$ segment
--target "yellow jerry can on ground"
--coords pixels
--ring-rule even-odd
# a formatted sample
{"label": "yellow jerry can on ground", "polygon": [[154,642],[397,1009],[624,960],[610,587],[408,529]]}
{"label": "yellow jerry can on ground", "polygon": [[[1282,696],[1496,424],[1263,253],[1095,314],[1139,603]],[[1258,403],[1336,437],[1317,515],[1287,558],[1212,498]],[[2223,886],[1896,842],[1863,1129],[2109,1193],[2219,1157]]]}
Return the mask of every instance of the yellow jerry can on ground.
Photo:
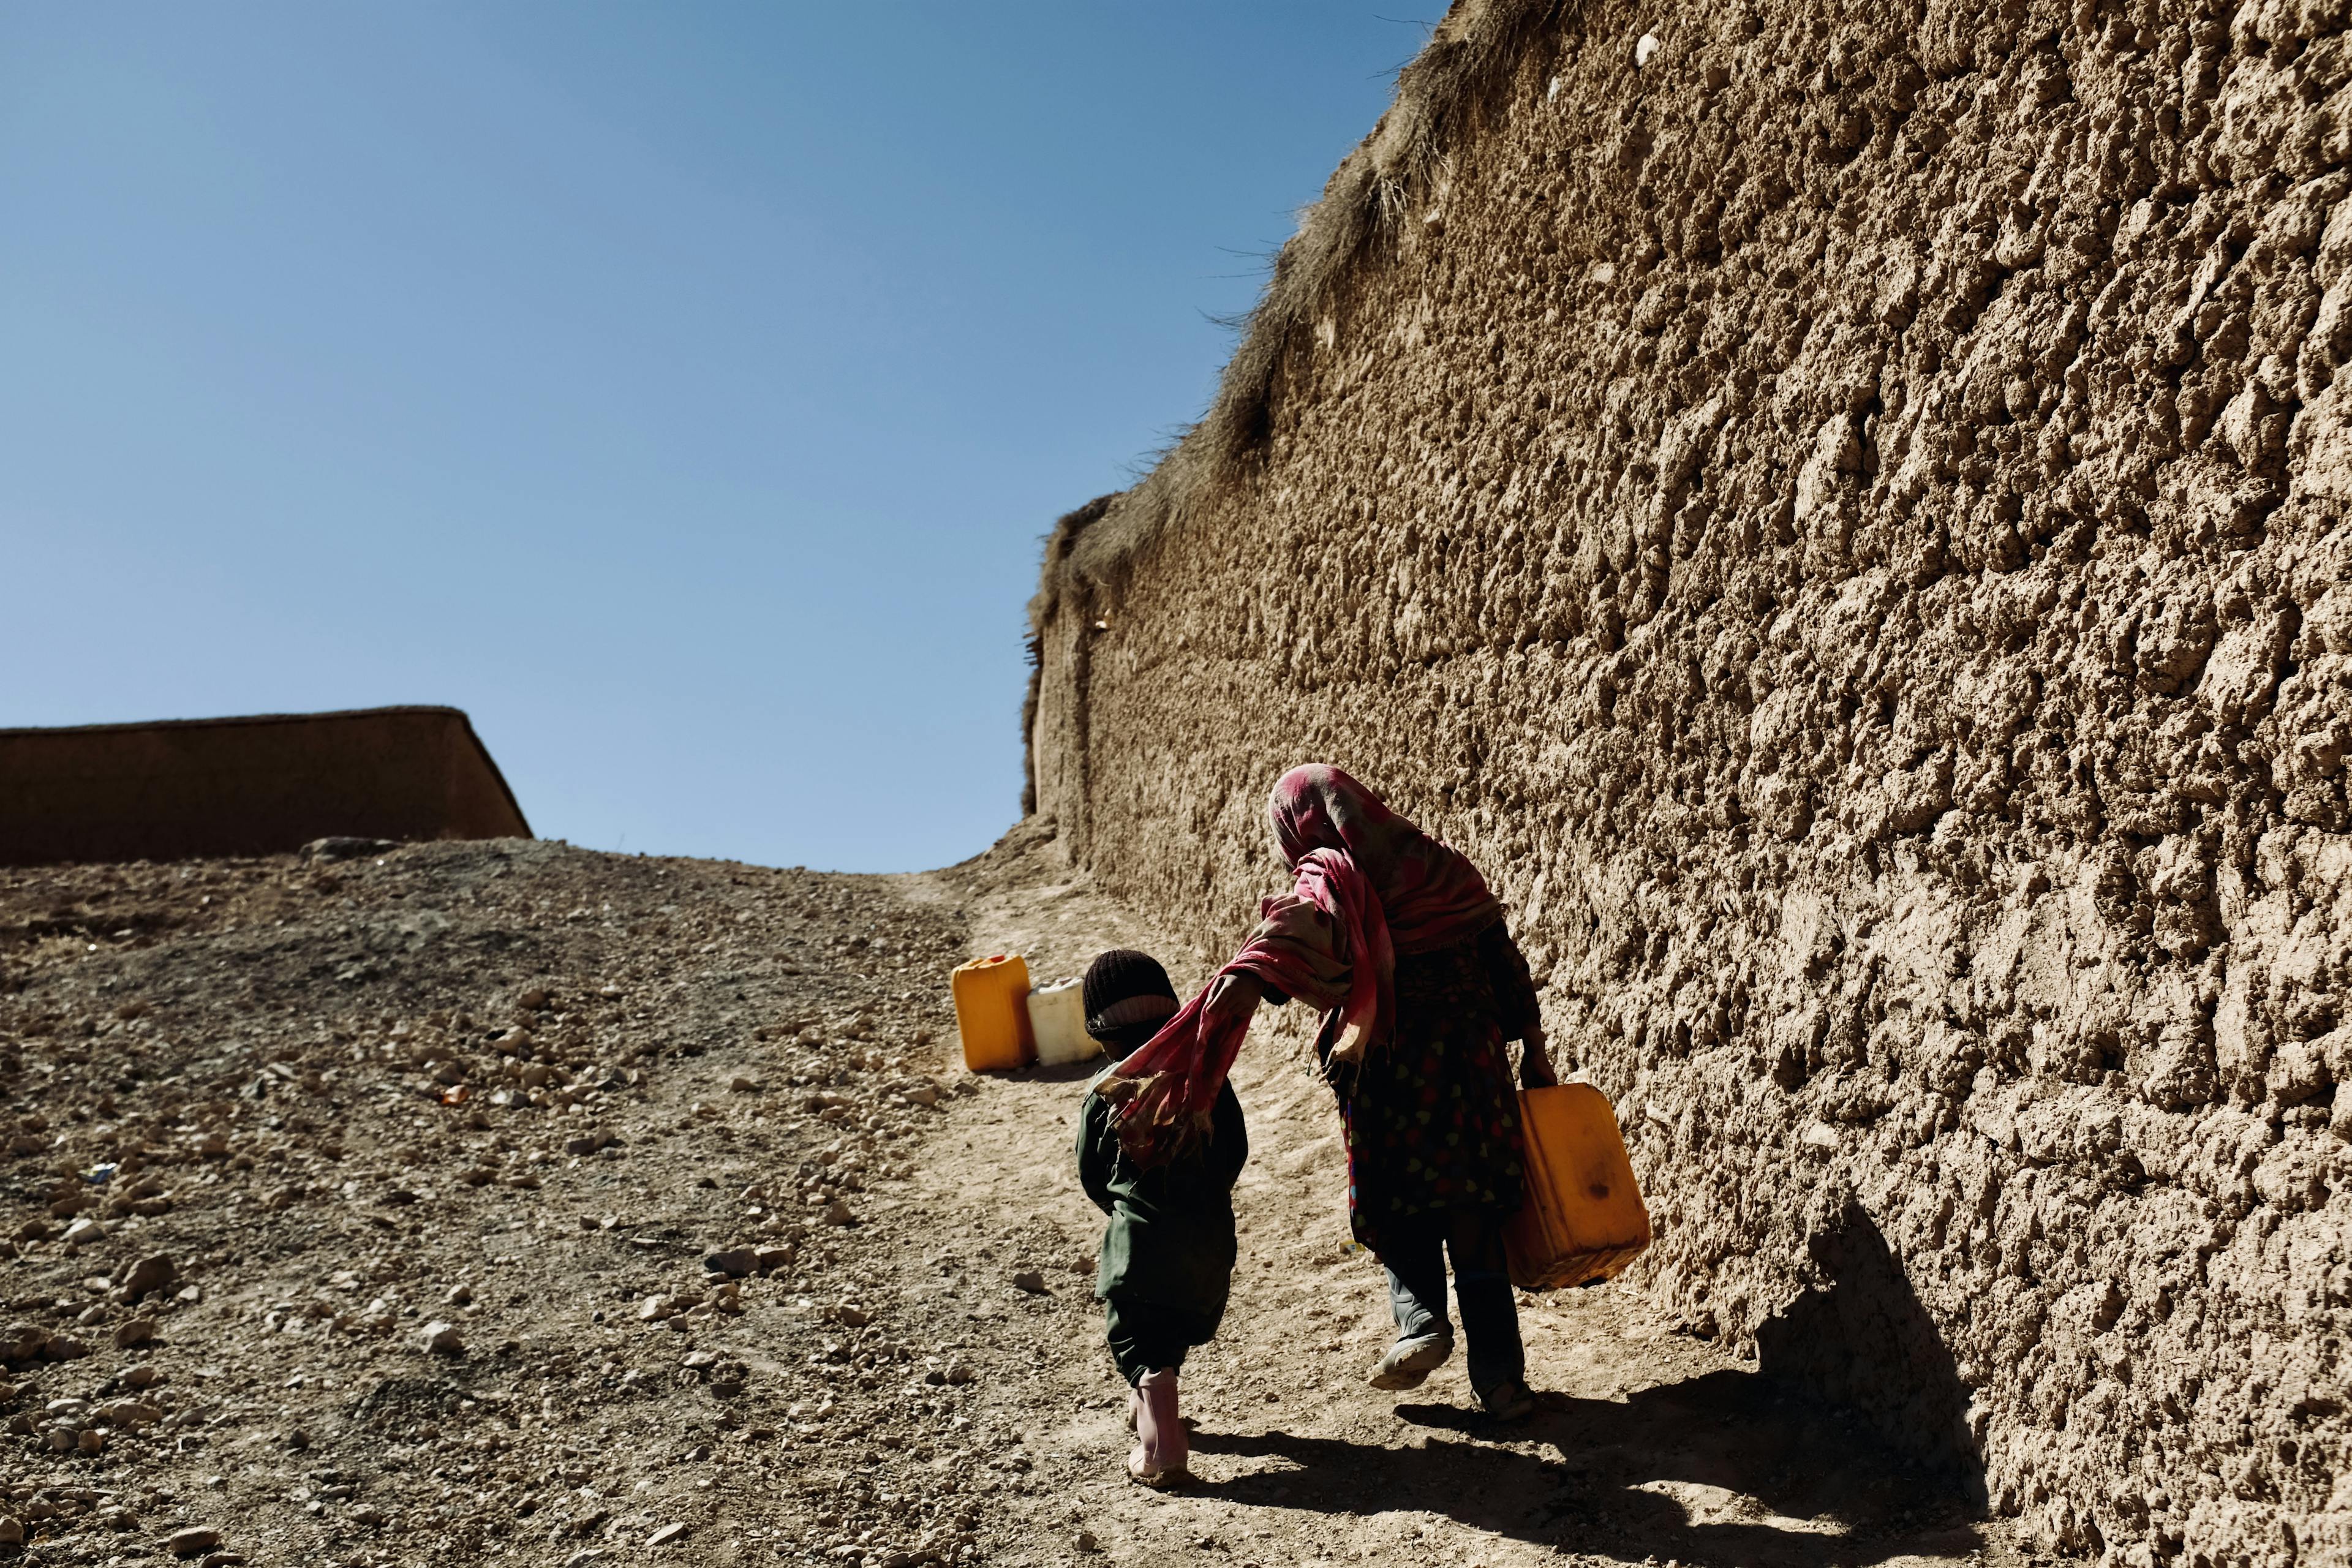
{"label": "yellow jerry can on ground", "polygon": [[1505,1237],[1510,1279],[1518,1288],[1541,1291],[1612,1279],[1649,1245],[1653,1231],[1612,1108],[1605,1096],[1591,1085],[1579,1083],[1523,1089],[1519,1097],[1526,1147],[1527,1201],[1507,1224]]}
{"label": "yellow jerry can on ground", "polygon": [[950,984],[965,1064],[971,1072],[1023,1068],[1035,1058],[1026,1001],[1031,986],[1025,961],[1020,954],[999,954],[964,963],[951,971]]}

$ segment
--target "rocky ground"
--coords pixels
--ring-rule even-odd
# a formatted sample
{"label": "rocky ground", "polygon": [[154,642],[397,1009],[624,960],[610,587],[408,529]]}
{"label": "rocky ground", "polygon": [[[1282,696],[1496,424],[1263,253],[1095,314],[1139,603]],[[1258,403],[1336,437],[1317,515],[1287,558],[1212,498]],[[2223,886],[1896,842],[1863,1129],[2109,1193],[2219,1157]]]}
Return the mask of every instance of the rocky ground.
{"label": "rocky ground", "polygon": [[1255,1150],[1240,1194],[1244,1258],[1226,1334],[1187,1370],[1200,1485],[1163,1498],[1123,1482],[1121,1404],[1087,1289],[1097,1219],[1076,1187],[1067,1142],[1087,1068],[975,1079],[955,1066],[945,971],[971,952],[1024,951],[1042,980],[1118,942],[1154,946],[1189,980],[1200,964],[1063,871],[1037,834],[948,872],[880,879],[604,855],[544,842],[325,847],[296,858],[0,871],[0,1546],[50,1563],[589,1563],[656,1556],[706,1563],[1433,1562],[1944,1563],[2010,1553],[1929,1480],[1887,1461],[1831,1414],[1778,1399],[1744,1366],[1614,1289],[1528,1301],[1528,1337],[1549,1408],[1518,1429],[1488,1428],[1451,1367],[1402,1403],[1361,1382],[1386,1331],[1377,1267],[1347,1241],[1330,1114],[1285,1026],[1264,1031],[1238,1072]]}

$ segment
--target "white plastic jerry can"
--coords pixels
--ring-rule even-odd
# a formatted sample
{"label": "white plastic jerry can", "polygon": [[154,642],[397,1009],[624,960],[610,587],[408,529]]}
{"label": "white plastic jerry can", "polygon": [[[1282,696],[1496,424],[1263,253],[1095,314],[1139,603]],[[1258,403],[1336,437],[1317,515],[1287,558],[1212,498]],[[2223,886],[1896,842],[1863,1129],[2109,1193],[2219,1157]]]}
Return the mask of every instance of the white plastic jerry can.
{"label": "white plastic jerry can", "polygon": [[1100,1047],[1086,1031],[1081,980],[1072,978],[1031,990],[1026,999],[1037,1058],[1040,1066],[1066,1065],[1087,1059],[1098,1053]]}

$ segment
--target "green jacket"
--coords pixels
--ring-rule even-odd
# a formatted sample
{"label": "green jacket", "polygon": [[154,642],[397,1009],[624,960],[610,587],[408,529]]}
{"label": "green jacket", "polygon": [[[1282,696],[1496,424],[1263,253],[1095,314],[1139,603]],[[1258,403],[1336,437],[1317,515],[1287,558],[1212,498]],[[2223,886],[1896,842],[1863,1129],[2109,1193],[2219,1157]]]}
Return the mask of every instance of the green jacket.
{"label": "green jacket", "polygon": [[1110,1217],[1099,1250],[1096,1294],[1098,1299],[1147,1302],[1220,1317],[1225,1306],[1237,1250],[1231,1192],[1249,1152],[1243,1110],[1230,1085],[1223,1086],[1213,1109],[1210,1137],[1160,1168],[1139,1168],[1118,1142],[1114,1107],[1089,1091],[1081,1109],[1076,1151],[1080,1179],[1088,1197]]}

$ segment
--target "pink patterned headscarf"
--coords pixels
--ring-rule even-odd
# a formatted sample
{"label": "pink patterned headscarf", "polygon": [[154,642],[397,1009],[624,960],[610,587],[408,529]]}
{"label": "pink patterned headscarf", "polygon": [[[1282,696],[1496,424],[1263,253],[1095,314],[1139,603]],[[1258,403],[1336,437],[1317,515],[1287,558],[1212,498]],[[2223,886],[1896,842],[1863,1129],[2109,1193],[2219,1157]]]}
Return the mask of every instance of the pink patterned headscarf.
{"label": "pink patterned headscarf", "polygon": [[1433,951],[1473,937],[1501,916],[1500,907],[1475,866],[1390,809],[1374,793],[1333,765],[1309,763],[1286,772],[1270,795],[1267,810],[1277,847],[1296,877],[1290,892],[1262,900],[1261,921],[1234,959],[1149,1042],[1116,1067],[1118,1077],[1148,1080],[1122,1110],[1121,1138],[1139,1158],[1163,1157],[1204,1121],[1246,1034],[1247,1017],[1208,1005],[1227,976],[1244,974],[1325,1013],[1321,1046],[1327,1061],[1352,1062],[1384,1044],[1394,1016],[1393,955]]}
{"label": "pink patterned headscarf", "polygon": [[1481,873],[1464,857],[1391,810],[1375,793],[1336,766],[1312,763],[1293,768],[1278,780],[1268,802],[1268,813],[1281,857],[1295,869],[1313,852],[1342,852],[1369,883],[1396,952],[1433,952],[1475,936],[1502,914]]}

